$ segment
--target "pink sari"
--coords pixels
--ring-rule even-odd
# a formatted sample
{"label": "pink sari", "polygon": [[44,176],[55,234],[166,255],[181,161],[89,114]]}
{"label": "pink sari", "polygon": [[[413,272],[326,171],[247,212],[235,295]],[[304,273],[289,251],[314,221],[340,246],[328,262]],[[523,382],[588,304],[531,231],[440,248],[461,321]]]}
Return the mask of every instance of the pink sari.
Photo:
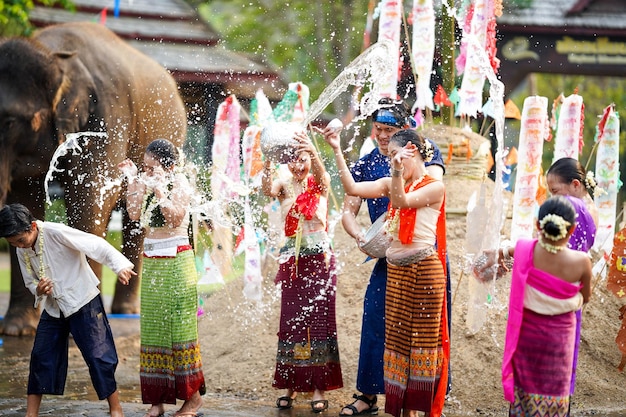
{"label": "pink sari", "polygon": [[[507,326],[502,371],[502,382],[505,399],[511,403],[515,401],[516,376],[515,369],[519,369],[514,362],[520,344],[520,334],[524,328],[535,326],[549,326],[553,323],[561,327],[558,332],[552,331],[541,337],[554,337],[553,342],[561,347],[570,359],[565,367],[552,375],[557,381],[552,383],[562,385],[557,389],[558,395],[553,392],[532,392],[532,394],[543,394],[554,397],[562,396],[569,397],[569,387],[572,369],[574,344],[569,341],[574,339],[576,331],[576,322],[573,312],[554,316],[543,316],[524,309],[524,296],[526,285],[530,285],[537,290],[557,299],[566,299],[575,296],[582,286],[569,283],[535,268],[533,264],[533,253],[537,240],[519,240],[515,249],[515,260],[513,268],[509,306],[509,315]],[[518,357],[518,362],[526,362],[524,357]],[[533,385],[531,380],[530,385],[535,387],[542,384]]]}

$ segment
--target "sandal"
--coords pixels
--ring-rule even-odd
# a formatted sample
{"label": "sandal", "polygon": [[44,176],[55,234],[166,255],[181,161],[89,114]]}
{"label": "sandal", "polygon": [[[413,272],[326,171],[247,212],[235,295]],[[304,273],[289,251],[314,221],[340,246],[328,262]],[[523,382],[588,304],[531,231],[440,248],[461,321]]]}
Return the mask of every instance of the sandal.
{"label": "sandal", "polygon": [[[343,407],[342,411],[338,416],[353,416],[369,414],[372,415],[377,415],[379,410],[380,409],[376,406],[377,400],[377,396],[371,399],[364,395],[360,395],[354,394],[353,397],[356,400],[352,403]],[[364,409],[359,412],[355,405],[357,401],[361,401],[366,404],[369,408]],[[342,413],[346,409],[352,411],[352,414],[348,414]]]}
{"label": "sandal", "polygon": [[[284,410],[292,408],[294,399],[288,396],[282,396],[277,399],[276,403],[276,407],[280,410]],[[285,404],[280,404],[284,402]]]}
{"label": "sandal", "polygon": [[[319,413],[328,410],[328,401],[326,400],[314,400],[310,402],[312,410],[315,413]],[[319,405],[323,405],[320,408]]]}

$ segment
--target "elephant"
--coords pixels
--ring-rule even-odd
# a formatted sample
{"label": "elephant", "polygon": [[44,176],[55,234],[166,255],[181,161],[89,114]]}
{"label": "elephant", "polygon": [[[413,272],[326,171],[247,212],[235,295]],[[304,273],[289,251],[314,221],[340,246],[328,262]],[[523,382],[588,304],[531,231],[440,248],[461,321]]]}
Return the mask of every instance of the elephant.
{"label": "elephant", "polygon": [[[130,221],[125,210],[125,183],[120,181],[117,164],[128,157],[140,166],[147,143],[162,137],[181,147],[186,139],[187,113],[176,82],[168,71],[155,61],[138,51],[101,24],[82,22],[58,24],[37,30],[30,38],[19,37],[3,40],[0,44],[0,204],[19,202],[28,207],[36,218],[43,219],[45,210],[45,184],[51,161],[55,161],[55,177],[63,187],[68,225],[99,236],[105,236],[111,212],[119,207],[122,212],[122,253],[134,263],[136,272],[140,273],[143,236],[138,223]],[[39,318],[39,311],[33,308],[33,296],[25,287],[15,253],[11,248],[11,290],[9,308],[0,327],[0,332],[9,335],[34,335]],[[139,277],[126,286],[117,283],[110,311],[114,313],[137,313],[139,309]],[[80,152],[57,152],[58,147],[69,144],[68,135],[84,132],[105,132],[100,134],[77,134]],[[101,277],[102,266],[90,261],[95,273]],[[107,188],[111,178],[118,178],[116,185]]]}

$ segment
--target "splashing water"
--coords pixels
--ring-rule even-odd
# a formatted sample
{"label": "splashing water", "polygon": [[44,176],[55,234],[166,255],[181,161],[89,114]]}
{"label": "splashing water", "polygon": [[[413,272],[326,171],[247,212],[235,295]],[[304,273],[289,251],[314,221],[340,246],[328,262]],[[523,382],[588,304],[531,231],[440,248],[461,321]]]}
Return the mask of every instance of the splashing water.
{"label": "splashing water", "polygon": [[[63,172],[64,170],[58,168],[59,160],[60,158],[69,154],[78,155],[82,153],[84,147],[88,146],[91,137],[107,139],[108,137],[107,133],[103,132],[78,132],[76,133],[68,133],[66,136],[66,140],[56,149],[50,162],[48,171],[46,174],[44,182],[44,187],[46,198],[46,203],[51,204],[49,193],[49,184],[53,179],[54,173],[59,172]],[[83,143],[79,143],[82,138]]]}
{"label": "splashing water", "polygon": [[367,49],[347,66],[322,92],[318,98],[310,107],[303,122],[304,127],[311,122],[336,98],[350,86],[362,87],[368,83],[370,87],[369,93],[364,94],[359,104],[361,117],[366,117],[378,108],[378,100],[384,96],[383,86],[386,80],[393,76],[393,70],[395,72],[397,52],[391,41],[385,39],[379,41]]}
{"label": "splashing water", "polygon": [[[494,159],[496,164],[495,183],[491,203],[488,208],[478,211],[477,216],[483,218],[475,220],[486,223],[479,253],[490,250],[495,250],[500,246],[501,234],[505,219],[504,202],[502,175],[504,168],[504,98],[504,85],[497,77],[490,64],[489,58],[475,37],[470,37],[468,46],[475,49],[475,53],[479,56],[480,70],[490,82],[489,94],[494,107],[494,115],[497,144],[497,148]],[[470,333],[476,333],[480,330],[487,319],[487,313],[490,308],[501,309],[502,305],[496,296],[496,289],[495,285],[496,275],[494,270],[493,278],[488,282],[480,283],[474,279],[470,279],[469,286],[470,300],[473,300],[468,304],[467,321]]]}

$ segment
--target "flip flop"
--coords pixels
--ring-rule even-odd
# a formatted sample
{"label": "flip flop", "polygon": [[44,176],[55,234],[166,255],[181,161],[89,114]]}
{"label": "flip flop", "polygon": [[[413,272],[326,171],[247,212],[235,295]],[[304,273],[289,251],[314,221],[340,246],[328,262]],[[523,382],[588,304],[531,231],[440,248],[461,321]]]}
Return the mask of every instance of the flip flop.
{"label": "flip flop", "polygon": [[[315,413],[320,413],[324,411],[328,410],[328,400],[314,400],[310,402],[312,410]],[[322,407],[318,407],[321,403]]]}
{"label": "flip flop", "polygon": [[[288,396],[282,396],[277,399],[276,403],[276,407],[280,410],[282,410],[291,409],[293,405],[293,401],[294,399]],[[287,404],[280,404],[284,402]]]}

